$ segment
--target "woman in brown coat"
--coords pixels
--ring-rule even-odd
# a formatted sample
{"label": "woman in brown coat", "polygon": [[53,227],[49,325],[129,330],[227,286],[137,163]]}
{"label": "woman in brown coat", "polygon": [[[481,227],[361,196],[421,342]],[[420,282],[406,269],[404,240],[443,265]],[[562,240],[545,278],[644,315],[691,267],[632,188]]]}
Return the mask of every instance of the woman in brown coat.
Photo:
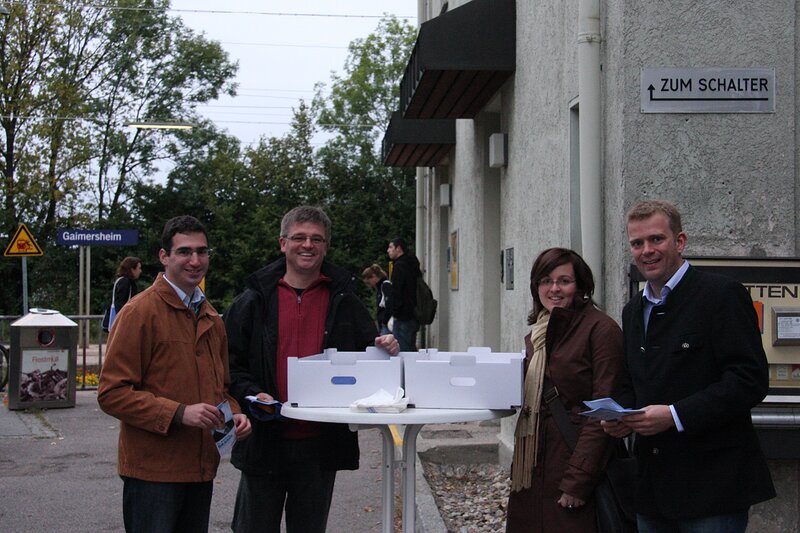
{"label": "woman in brown coat", "polygon": [[[527,353],[524,403],[517,422],[512,470],[512,485],[507,514],[507,533],[556,532],[596,532],[593,490],[600,480],[613,443],[597,422],[579,415],[585,400],[612,396],[624,370],[622,332],[613,320],[594,306],[591,298],[594,288],[593,276],[586,262],[573,250],[552,248],[542,252],[533,264],[531,275],[531,290],[534,304],[528,320],[533,330],[525,339]],[[559,394],[553,401],[562,402],[573,424],[580,429],[575,451],[570,451],[544,399],[544,394],[554,385]]]}

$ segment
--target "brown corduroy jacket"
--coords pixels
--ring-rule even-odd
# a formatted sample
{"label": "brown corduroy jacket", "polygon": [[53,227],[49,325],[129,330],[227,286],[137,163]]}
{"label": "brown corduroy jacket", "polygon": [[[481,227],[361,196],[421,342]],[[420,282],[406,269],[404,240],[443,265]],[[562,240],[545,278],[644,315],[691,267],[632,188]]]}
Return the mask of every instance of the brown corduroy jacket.
{"label": "brown corduroy jacket", "polygon": [[211,480],[215,477],[220,457],[210,431],[174,423],[173,419],[180,406],[201,403],[216,405],[227,399],[234,413],[240,413],[239,405],[228,394],[229,379],[227,338],[223,323],[219,315],[206,300],[197,315],[183,304],[170,284],[159,274],[153,286],[144,291],[125,305],[116,319],[108,343],[108,349],[102,370],[98,392],[98,401],[102,410],[120,420],[118,471],[120,475],[154,482],[201,482]]}

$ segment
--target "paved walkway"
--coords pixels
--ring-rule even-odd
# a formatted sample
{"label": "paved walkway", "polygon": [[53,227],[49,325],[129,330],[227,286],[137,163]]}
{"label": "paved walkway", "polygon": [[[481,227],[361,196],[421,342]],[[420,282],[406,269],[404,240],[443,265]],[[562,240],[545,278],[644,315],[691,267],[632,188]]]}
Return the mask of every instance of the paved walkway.
{"label": "paved walkway", "polygon": [[[81,531],[123,531],[121,508],[122,483],[116,473],[118,421],[102,412],[97,404],[95,391],[78,391],[76,407],[29,411],[11,411],[4,405],[0,406],[0,531],[46,531],[52,533],[71,533]],[[361,469],[351,472],[342,472],[338,474],[328,530],[333,533],[368,533],[381,531],[381,439],[378,430],[360,431]],[[211,532],[228,531],[239,475],[226,458],[221,465],[216,480],[211,512]],[[419,526],[427,533],[444,533],[444,528],[418,463],[417,474]],[[420,451],[431,447],[465,443],[460,435],[454,438],[445,430],[449,426],[426,426],[418,441]],[[472,425],[484,438],[491,440],[497,428],[478,429],[478,425]]]}

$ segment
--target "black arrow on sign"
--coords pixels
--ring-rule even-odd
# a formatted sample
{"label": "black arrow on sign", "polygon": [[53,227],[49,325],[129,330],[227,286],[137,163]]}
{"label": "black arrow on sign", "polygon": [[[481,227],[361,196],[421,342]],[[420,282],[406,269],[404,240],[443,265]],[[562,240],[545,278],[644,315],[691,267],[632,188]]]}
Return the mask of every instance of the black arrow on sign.
{"label": "black arrow on sign", "polygon": [[650,101],[726,101],[730,102],[743,101],[768,101],[769,97],[752,97],[732,98],[710,97],[654,97],[653,94],[655,90],[652,84],[648,88],[650,95]]}

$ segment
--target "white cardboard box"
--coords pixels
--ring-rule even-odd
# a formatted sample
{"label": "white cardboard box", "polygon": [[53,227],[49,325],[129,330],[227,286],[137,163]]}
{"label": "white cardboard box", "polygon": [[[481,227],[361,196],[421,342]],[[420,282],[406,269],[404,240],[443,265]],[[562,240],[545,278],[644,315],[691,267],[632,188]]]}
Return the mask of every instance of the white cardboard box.
{"label": "white cardboard box", "polygon": [[367,397],[382,389],[393,395],[402,382],[402,362],[400,357],[391,357],[384,349],[368,346],[365,352],[339,352],[335,349],[328,349],[321,354],[300,358],[288,357],[288,403],[293,406],[306,407],[348,407],[356,400]]}
{"label": "white cardboard box", "polygon": [[521,405],[523,394],[523,370],[524,352],[511,353],[491,352],[490,348],[470,347],[467,352],[441,352],[431,349],[403,353],[404,377],[405,392],[410,404],[420,408],[507,409]]}

